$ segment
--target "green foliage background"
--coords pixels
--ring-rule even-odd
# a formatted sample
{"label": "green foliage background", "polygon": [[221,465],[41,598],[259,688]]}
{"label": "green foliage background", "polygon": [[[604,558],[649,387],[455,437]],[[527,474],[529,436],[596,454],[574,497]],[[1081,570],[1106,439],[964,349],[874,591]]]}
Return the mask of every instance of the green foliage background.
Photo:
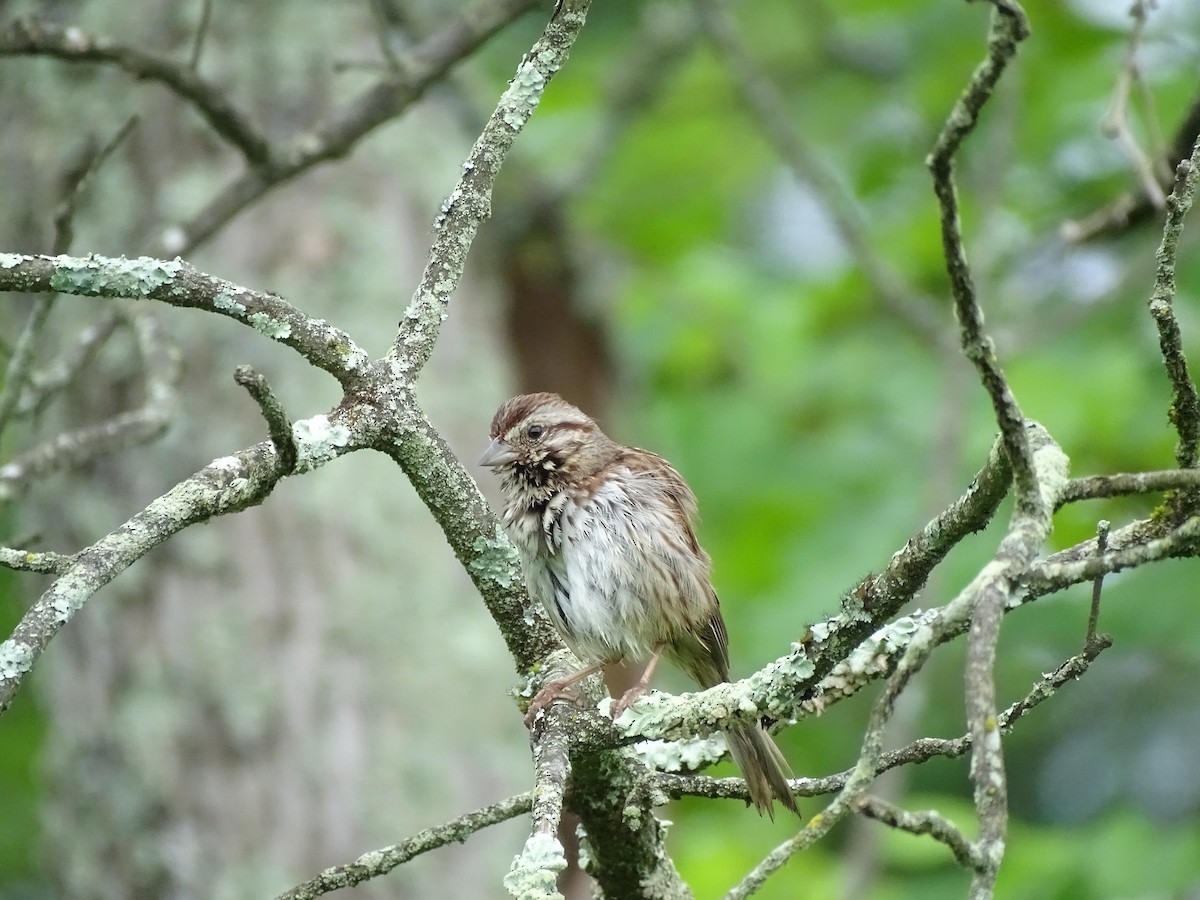
{"label": "green foliage background", "polygon": [[[810,191],[792,180],[748,113],[719,56],[703,44],[651,88],[653,98],[568,208],[579,261],[619,360],[620,410],[609,432],[670,457],[696,490],[740,673],[781,654],[814,621],[835,612],[841,593],[888,559],[928,518],[965,488],[994,438],[989,405],[964,361],[948,363],[882,307]],[[1098,128],[1128,50],[1128,20],[1082,1],[1029,4],[1033,33],[967,145],[959,170],[966,240],[983,304],[1017,398],[1063,444],[1076,475],[1172,466],[1169,393],[1147,311],[1158,228],[1152,222],[1111,240],[1073,247],[1058,236],[1063,222],[1092,213],[1136,185],[1128,160]],[[1014,816],[999,895],[1026,898],[1175,897],[1200,889],[1198,635],[1196,563],[1175,562],[1109,579],[1100,623],[1116,642],[1084,679],[1029,716],[1006,743]],[[864,209],[874,250],[931,301],[950,336],[954,332],[925,152],[984,49],[987,6],[925,0],[867,0],[849,5],[762,0],[735,8],[744,38],[790,101],[793,122]],[[514,163],[550,178],[564,177],[602,131],[606,98],[637,43],[643,4],[598,4],[568,68],[558,77],[514,153]],[[794,821],[761,822],[734,806],[688,800],[670,808],[676,862],[700,898],[718,895],[796,827]],[[31,704],[19,704],[0,721],[0,897],[35,872],[33,816],[40,723]],[[1004,625],[998,674],[1001,702],[1011,702],[1082,645],[1089,593],[1079,589],[1015,612]],[[1200,6],[1163,0],[1141,53],[1153,106],[1134,111],[1135,134],[1151,147],[1150,111],[1169,135],[1194,99],[1200,55]],[[968,880],[940,844],[879,829],[881,869],[869,897],[962,897]],[[856,756],[868,697],[786,732],[780,741],[797,774],[818,775],[847,768]],[[962,734],[961,646],[937,655],[916,686],[909,724],[896,740]],[[762,891],[763,898],[839,895],[857,858],[846,831],[795,860]],[[964,826],[972,820],[964,761],[933,761],[907,774],[904,806],[940,809]],[[541,23],[531,16],[493,41],[468,69],[480,97],[495,96]],[[1058,516],[1051,549],[1084,540],[1102,517],[1118,525],[1150,511],[1154,498],[1071,507]],[[995,546],[996,528],[959,547],[918,602],[923,607],[944,603],[966,583]],[[1177,306],[1188,350],[1197,351],[1198,227],[1184,236]],[[20,607],[6,599],[3,624],[16,620]]]}
{"label": "green foliage background", "polygon": [[[881,307],[809,192],[793,183],[733,88],[720,56],[706,48],[687,57],[633,127],[595,186],[575,201],[576,221],[601,258],[624,384],[620,436],[666,454],[695,486],[731,632],[736,668],[745,671],[780,653],[812,621],[834,612],[841,592],[882,565],[927,518],[965,488],[995,435],[988,402],[966,363],[947,364]],[[1128,160],[1099,130],[1128,47],[1128,18],[1101,18],[1085,4],[1031,4],[1033,33],[968,143],[959,170],[966,240],[988,321],[1017,397],[1062,443],[1076,475],[1172,466],[1174,440],[1166,416],[1170,396],[1145,304],[1152,280],[1157,221],[1112,240],[1072,247],[1058,231],[1135,187]],[[1177,562],[1109,579],[1101,624],[1117,641],[1086,679],[1031,715],[1006,743],[1015,817],[999,895],[1026,898],[1177,896],[1200,885],[1200,787],[1194,774],[1200,710],[1195,690],[1200,650],[1195,638],[1196,564]],[[953,335],[934,200],[922,158],[983,50],[987,11],[979,4],[881,2],[833,6],[760,3],[736,11],[745,40],[790,100],[794,124],[862,205],[875,251],[932,301]],[[521,152],[560,156],[580,152],[615,60],[594,48],[624,46],[637,14],[598,9],[570,70],[554,87]],[[717,896],[795,823],[752,823],[696,801],[675,808],[677,862],[700,896]],[[1013,614],[1005,624],[998,675],[1002,702],[1011,702],[1081,645],[1090,593],[1077,589]],[[1148,112],[1170,136],[1195,96],[1200,11],[1173,3],[1152,23],[1140,56],[1154,101],[1130,113],[1138,140],[1149,141]],[[943,846],[891,832],[882,837],[882,871],[871,897],[961,897],[968,881]],[[866,705],[854,703],[785,733],[781,743],[798,772],[815,775],[848,767],[857,752]],[[907,737],[963,733],[961,648],[952,648],[929,666]],[[845,836],[793,861],[763,897],[835,896],[855,860]],[[965,762],[931,762],[911,773],[905,806],[946,810],[965,827],[972,820]],[[1118,525],[1151,510],[1150,498],[1071,507],[1058,516],[1050,550],[1090,537],[1100,517]],[[961,588],[996,546],[994,529],[958,549],[920,600],[921,607],[944,603]],[[1182,250],[1178,307],[1188,349],[1197,350],[1195,228]]]}

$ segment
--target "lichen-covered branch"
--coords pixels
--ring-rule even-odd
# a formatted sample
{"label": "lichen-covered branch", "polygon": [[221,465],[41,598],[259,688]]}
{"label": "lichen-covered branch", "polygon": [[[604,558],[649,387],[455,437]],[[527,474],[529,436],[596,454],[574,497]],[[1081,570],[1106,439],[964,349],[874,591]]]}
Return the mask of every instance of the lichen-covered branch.
{"label": "lichen-covered branch", "polygon": [[533,740],[534,783],[531,833],[520,854],[516,856],[503,880],[504,887],[511,896],[528,900],[541,897],[561,898],[556,889],[558,874],[568,866],[564,850],[558,836],[559,827],[571,768],[568,754],[571,717],[566,709],[559,705],[545,711]]}
{"label": "lichen-covered branch", "polygon": [[445,202],[435,224],[435,236],[423,274],[403,317],[390,357],[409,378],[415,379],[429,358],[446,315],[450,296],[459,284],[467,256],[480,224],[490,216],[493,184],[512,144],[538,105],[546,86],[566,61],[570,49],[585,23],[590,0],[563,0],[542,35],[525,56],[463,164],[463,175]]}
{"label": "lichen-covered branch", "polygon": [[312,879],[278,896],[275,900],[310,900],[333,891],[353,886],[385,874],[414,857],[454,842],[462,842],[476,832],[530,811],[534,792],[526,792],[459,817],[440,826],[424,830],[397,844],[365,853],[351,863],[328,868]]}
{"label": "lichen-covered branch", "polygon": [[1196,140],[1190,158],[1179,161],[1175,185],[1166,201],[1166,217],[1161,244],[1156,254],[1156,270],[1154,287],[1149,302],[1149,308],[1158,331],[1160,348],[1167,374],[1172,384],[1173,395],[1169,416],[1179,436],[1175,456],[1180,468],[1196,468],[1200,452],[1200,398],[1188,367],[1179,326],[1172,307],[1176,292],[1175,272],[1178,258],[1178,244],[1185,218],[1193,203],[1200,176],[1200,140]]}
{"label": "lichen-covered branch", "polygon": [[454,552],[479,591],[487,609],[496,622],[519,672],[528,672],[562,644],[546,618],[528,598],[517,555],[500,522],[483,497],[478,486],[425,415],[402,378],[390,373],[386,382],[375,389],[381,391],[371,403],[381,402],[389,410],[386,425],[372,446],[396,460],[443,531]]}
{"label": "lichen-covered branch", "polygon": [[247,364],[235,369],[234,378],[237,383],[245,388],[258,405],[267,425],[272,444],[279,459],[279,471],[283,477],[295,470],[298,458],[298,450],[290,421],[281,403],[275,395],[266,378]]}
{"label": "lichen-covered branch", "polygon": [[1035,562],[1029,566],[1021,580],[1027,599],[1033,599],[1094,578],[1168,558],[1200,555],[1200,516],[1194,516],[1160,537],[1148,537],[1147,523],[1139,522],[1110,534],[1108,539],[1109,551],[1097,554],[1097,540],[1093,539]]}
{"label": "lichen-covered branch", "polygon": [[61,574],[69,568],[73,560],[73,556],[46,551],[38,552],[26,551],[5,547],[0,547],[0,565],[16,571],[26,571],[47,574]]}
{"label": "lichen-covered branch", "polygon": [[956,860],[964,867],[977,870],[985,865],[976,848],[954,824],[935,810],[909,811],[876,797],[868,796],[860,800],[858,810],[861,814],[896,829],[915,835],[927,835],[949,847]]}
{"label": "lichen-covered branch", "polygon": [[[1018,721],[1065,686],[1076,681],[1085,674],[1099,653],[1111,646],[1111,641],[1100,640],[1097,644],[1068,659],[1053,672],[1040,678],[1023,698],[1010,706],[996,717],[1002,734],[1008,734]],[[883,753],[876,762],[875,775],[903,766],[921,764],[937,758],[959,758],[970,750],[972,736],[968,733],[956,738],[920,738],[900,748]],[[671,797],[692,796],[735,799],[749,801],[744,779],[661,773],[655,777],[659,787]],[[830,776],[793,779],[790,783],[796,795],[810,797],[842,790],[855,770],[850,769]],[[904,648],[895,648],[893,656],[899,656]],[[942,629],[944,638],[950,633]],[[943,610],[932,611],[940,616]]]}
{"label": "lichen-covered branch", "polygon": [[27,255],[0,253],[0,292],[18,291],[28,293],[54,292],[89,297],[151,299],[179,307],[200,309],[233,319],[293,349],[317,367],[327,371],[345,385],[353,381],[369,358],[344,332],[319,319],[313,319],[274,294],[256,291],[201,272],[182,259],[162,260],[144,257],[133,259],[105,257],[94,254],[83,257]]}
{"label": "lichen-covered branch", "polygon": [[[54,636],[97,591],[149,551],[188,526],[262,503],[282,474],[280,461],[271,443],[263,442],[231,456],[219,458],[164,494],[116,530],[73,556],[70,564],[22,618],[10,637],[0,647],[0,713],[7,709],[25,677]],[[345,452],[350,429],[321,415],[296,423],[293,430],[302,472],[320,465]]]}

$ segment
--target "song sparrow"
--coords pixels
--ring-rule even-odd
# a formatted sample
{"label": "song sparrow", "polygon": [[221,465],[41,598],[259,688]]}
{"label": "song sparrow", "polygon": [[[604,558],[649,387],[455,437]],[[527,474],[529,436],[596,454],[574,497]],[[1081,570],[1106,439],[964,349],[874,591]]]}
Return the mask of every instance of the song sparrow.
{"label": "song sparrow", "polygon": [[[612,442],[586,414],[550,392],[513,397],[499,408],[491,425],[491,443],[479,463],[500,472],[506,503],[504,522],[519,552],[531,595],[538,599],[568,646],[588,666],[563,680],[547,684],[533,700],[528,720],[579,680],[621,660],[649,659],[642,677],[612,706],[614,719],[645,690],[658,659],[664,654],[705,689],[729,680],[727,633],[711,578],[711,559],[698,544],[691,521],[697,510],[695,497],[681,476],[658,454]],[[773,797],[793,812],[798,809],[787,781],[788,767],[776,745],[760,726],[734,725],[726,733],[731,754],[745,776],[751,798],[759,810],[773,816]]]}

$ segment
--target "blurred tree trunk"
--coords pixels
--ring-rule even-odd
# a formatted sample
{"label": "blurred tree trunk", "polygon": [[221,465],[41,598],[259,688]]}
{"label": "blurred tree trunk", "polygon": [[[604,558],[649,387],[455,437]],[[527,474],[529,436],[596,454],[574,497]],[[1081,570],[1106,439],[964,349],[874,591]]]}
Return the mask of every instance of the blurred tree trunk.
{"label": "blurred tree trunk", "polygon": [[[56,892],[75,898],[266,897],[321,869],[527,787],[527,744],[520,720],[495,687],[515,680],[508,657],[439,531],[394,463],[360,454],[294,485],[282,484],[265,506],[188,531],[110,586],[68,628],[37,673],[49,725],[46,747],[46,859]],[[271,195],[189,259],[205,270],[285,295],[299,306],[348,330],[373,353],[382,353],[420,272],[437,203],[452,184],[466,145],[454,145],[452,125],[438,106],[429,104],[371,138],[350,159],[314,172]],[[4,181],[12,186],[0,231],[7,246],[48,250],[56,156],[63,115],[106,138],[130,109],[143,116],[133,137],[96,179],[77,225],[77,251],[152,253],[162,226],[203,205],[236,170],[189,110],[155,87],[141,87],[120,72],[40,61],[37,79],[6,83],[9,134],[24,131],[26,148],[53,148],[36,160],[26,152],[4,154]],[[178,419],[165,441],[129,450],[28,499],[20,520],[54,549],[73,550],[111,529],[184,476],[212,459],[266,436],[258,411],[230,378],[235,364],[251,362],[270,379],[294,419],[324,411],[338,400],[336,385],[285,350],[205,315],[155,308],[183,352],[185,373]],[[325,47],[357,46],[374,55],[366,8],[216,7],[203,61],[270,130],[286,134],[318,119],[343,84]],[[421,386],[422,400],[456,450],[470,460],[483,443],[491,413],[510,388],[495,266],[477,256]],[[482,896],[492,893],[524,826],[514,823],[408,865],[383,882],[358,889],[365,895]],[[156,51],[186,53],[200,4],[143,9],[101,0],[62,12],[65,21]],[[138,380],[127,342],[115,339],[65,404],[46,417],[38,433],[98,419],[137,400]],[[66,341],[98,309],[73,297],[58,302],[54,331]],[[279,108],[279,96],[313,98],[304,108]],[[462,737],[482,730],[491,736],[482,747]]]}

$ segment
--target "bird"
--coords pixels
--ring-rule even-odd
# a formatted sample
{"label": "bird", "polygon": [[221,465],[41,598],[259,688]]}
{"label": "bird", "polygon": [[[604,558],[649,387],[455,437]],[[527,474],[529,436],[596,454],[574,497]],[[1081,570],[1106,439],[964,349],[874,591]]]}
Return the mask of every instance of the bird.
{"label": "bird", "polygon": [[[685,480],[664,458],[652,452],[612,441],[587,414],[552,392],[517,395],[500,405],[491,423],[490,442],[479,463],[499,474],[504,501],[503,523],[518,552],[530,596],[539,601],[564,642],[585,666],[564,679],[547,683],[533,698],[526,721],[532,724],[538,712],[584,678],[618,662],[648,660],[640,679],[611,706],[614,720],[646,690],[658,662],[664,655],[704,689],[729,681],[728,634],[711,577],[712,563],[696,538],[697,499]],[[731,754],[743,774],[751,800],[760,813],[774,818],[774,800],[798,815],[785,758],[760,723],[734,723],[724,731]]]}

